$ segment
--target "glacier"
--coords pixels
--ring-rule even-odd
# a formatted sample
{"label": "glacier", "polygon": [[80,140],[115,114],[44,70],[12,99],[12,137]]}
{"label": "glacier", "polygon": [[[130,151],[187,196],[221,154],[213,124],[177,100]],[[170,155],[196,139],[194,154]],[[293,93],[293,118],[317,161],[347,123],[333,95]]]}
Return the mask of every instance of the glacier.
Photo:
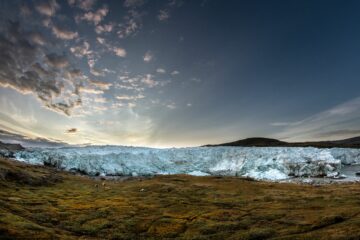
{"label": "glacier", "polygon": [[140,147],[110,146],[87,146],[83,147],[45,148],[31,148],[14,153],[16,159],[30,164],[49,165],[65,170],[81,172],[90,175],[99,176],[144,176],[166,174],[187,174],[199,176],[215,175],[220,176],[240,176],[266,180],[278,180],[296,177],[315,177],[326,176],[330,177],[339,175],[342,165],[360,164],[360,149],[345,149],[341,148],[321,149],[310,147],[200,147],[159,149]]}

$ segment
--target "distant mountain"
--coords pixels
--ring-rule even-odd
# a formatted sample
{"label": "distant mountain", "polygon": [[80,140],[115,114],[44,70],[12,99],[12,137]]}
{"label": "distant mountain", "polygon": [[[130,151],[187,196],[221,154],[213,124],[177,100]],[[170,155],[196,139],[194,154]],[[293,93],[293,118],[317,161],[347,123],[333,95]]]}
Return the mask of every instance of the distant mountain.
{"label": "distant mountain", "polygon": [[276,139],[256,137],[254,138],[248,138],[241,140],[226,143],[209,145],[205,145],[204,147],[228,146],[254,147],[307,147],[328,148],[332,148],[336,147],[343,148],[360,148],[360,136],[341,140],[330,141],[326,141],[298,142],[289,142],[281,141]]}

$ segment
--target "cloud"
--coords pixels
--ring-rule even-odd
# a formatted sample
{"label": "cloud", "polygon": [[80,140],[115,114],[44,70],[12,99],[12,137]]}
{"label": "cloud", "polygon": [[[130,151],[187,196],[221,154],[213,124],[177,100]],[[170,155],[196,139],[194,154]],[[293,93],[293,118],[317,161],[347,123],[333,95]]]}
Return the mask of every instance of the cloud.
{"label": "cloud", "polygon": [[99,76],[105,77],[104,76],[106,75],[105,72],[99,69],[93,67],[91,68],[90,69],[90,73],[93,74],[93,75],[98,77]]}
{"label": "cloud", "polygon": [[150,62],[153,58],[153,54],[149,51],[147,51],[144,56],[143,59],[145,62]]}
{"label": "cloud", "polygon": [[77,32],[73,32],[60,27],[54,25],[53,27],[52,25],[52,31],[55,36],[60,39],[67,40],[71,40],[78,37],[78,33]]}
{"label": "cloud", "polygon": [[175,70],[171,72],[171,75],[176,75],[180,74],[180,72],[176,70]]}
{"label": "cloud", "polygon": [[55,68],[64,68],[68,66],[69,64],[69,62],[65,55],[58,55],[54,53],[52,53],[47,55],[46,56],[46,63],[51,66]]}
{"label": "cloud", "polygon": [[153,81],[153,76],[150,74],[146,74],[141,80],[142,84],[143,83],[150,88],[152,88],[158,85],[159,84],[158,81],[154,80]]}
{"label": "cloud", "polygon": [[323,139],[340,139],[355,136],[359,136],[360,134],[360,129],[340,129],[342,130],[338,130],[332,131],[319,133],[314,136],[315,137]]}
{"label": "cloud", "polygon": [[139,7],[143,5],[144,5],[145,1],[143,0],[125,0],[123,6],[124,4],[124,7],[130,8]]}
{"label": "cloud", "polygon": [[160,10],[158,14],[158,16],[157,16],[160,21],[164,21],[168,19],[169,19],[170,15],[169,11],[167,10]]}
{"label": "cloud", "polygon": [[112,85],[112,83],[103,82],[103,81],[94,80],[90,80],[85,84],[81,85],[78,89],[80,93],[93,94],[98,95],[103,94],[105,90],[109,90]]}
{"label": "cloud", "polygon": [[67,129],[66,132],[66,133],[71,134],[77,133],[78,131],[78,129],[76,128],[69,128],[71,129]]}
{"label": "cloud", "polygon": [[176,0],[170,0],[163,9],[159,10],[157,17],[159,21],[165,21],[169,19],[170,17],[170,11],[171,11],[175,8],[180,7],[183,3],[182,1]]}
{"label": "cloud", "polygon": [[142,14],[141,14],[135,10],[132,9],[128,11],[127,14],[124,18],[124,23],[120,23],[118,27],[121,29],[117,31],[117,33],[118,37],[122,39],[127,37],[136,35],[138,31],[142,26]]}
{"label": "cloud", "polygon": [[34,43],[42,46],[46,44],[46,41],[42,34],[38,32],[31,32],[29,36],[31,41]]}
{"label": "cloud", "polygon": [[91,10],[94,5],[95,5],[96,1],[97,0],[68,0],[68,4],[73,7],[76,6],[81,9],[85,11],[87,11]]}
{"label": "cloud", "polygon": [[49,17],[54,16],[57,10],[60,9],[60,5],[58,4],[57,4],[56,0],[48,0],[50,1],[45,1],[37,3],[37,4],[35,7],[35,8],[39,13]]}
{"label": "cloud", "polygon": [[95,39],[101,44],[105,44],[106,42],[104,38],[98,37]]}
{"label": "cloud", "polygon": [[190,80],[194,82],[199,83],[202,81],[200,78],[194,77],[190,79]]}
{"label": "cloud", "polygon": [[107,90],[114,84],[101,81],[95,80],[90,80],[90,83],[94,85],[94,86],[99,88],[103,90]]}
{"label": "cloud", "polygon": [[77,22],[81,20],[83,20],[95,24],[93,25],[98,25],[107,15],[109,11],[109,8],[105,5],[103,6],[94,12],[88,12],[82,15],[79,15],[75,17],[75,19]]}
{"label": "cloud", "polygon": [[17,133],[7,131],[3,130],[0,130],[0,140],[7,143],[16,143],[20,144],[25,147],[62,147],[69,146],[68,144],[59,140],[45,138],[39,137],[31,137]]}
{"label": "cloud", "polygon": [[90,45],[87,41],[83,41],[82,45],[77,46],[73,47],[70,48],[70,50],[76,57],[81,58],[85,56],[88,56],[92,54],[93,53],[90,49]]}
{"label": "cloud", "polygon": [[139,95],[124,95],[116,96],[116,99],[121,100],[135,100],[145,98],[145,96],[141,94],[137,94]]}
{"label": "cloud", "polygon": [[97,103],[106,103],[107,102],[106,98],[100,97],[96,98],[94,98],[94,101]]}
{"label": "cloud", "polygon": [[50,18],[47,18],[42,20],[42,25],[47,28],[49,28],[52,24],[52,22]]}
{"label": "cloud", "polygon": [[158,73],[162,73],[162,74],[166,73],[166,70],[162,68],[160,68],[156,69],[157,74]]}
{"label": "cloud", "polygon": [[166,107],[170,109],[175,109],[176,108],[176,104],[174,103],[169,103],[171,104],[167,104]]}
{"label": "cloud", "polygon": [[79,92],[84,93],[93,94],[97,95],[98,94],[102,94],[105,92],[102,90],[100,90],[89,87],[80,86],[79,88]]}
{"label": "cloud", "polygon": [[115,25],[116,24],[110,23],[109,24],[99,25],[98,24],[95,28],[95,32],[98,34],[100,34],[106,32],[111,32],[113,29]]}
{"label": "cloud", "polygon": [[274,135],[275,137],[292,141],[315,140],[328,140],[327,137],[334,137],[341,138],[348,137],[354,134],[357,134],[358,127],[360,122],[360,97],[359,97],[338,105],[299,121],[289,122],[281,122],[271,123],[271,125],[282,129],[280,132]]}
{"label": "cloud", "polygon": [[28,38],[29,34],[21,30],[19,23],[10,22],[7,31],[3,31],[0,35],[0,87],[11,88],[23,94],[33,94],[49,109],[69,115],[74,107],[81,105],[81,99],[76,93],[77,83],[65,79],[69,72],[65,68],[69,66],[69,62],[66,56],[58,55],[54,53],[45,54],[41,49],[31,43]]}
{"label": "cloud", "polygon": [[28,5],[26,4],[22,4],[20,7],[20,14],[25,17],[27,17],[31,15],[32,13],[32,12]]}
{"label": "cloud", "polygon": [[127,53],[125,49],[123,48],[117,47],[113,47],[112,49],[115,54],[120,57],[126,57]]}

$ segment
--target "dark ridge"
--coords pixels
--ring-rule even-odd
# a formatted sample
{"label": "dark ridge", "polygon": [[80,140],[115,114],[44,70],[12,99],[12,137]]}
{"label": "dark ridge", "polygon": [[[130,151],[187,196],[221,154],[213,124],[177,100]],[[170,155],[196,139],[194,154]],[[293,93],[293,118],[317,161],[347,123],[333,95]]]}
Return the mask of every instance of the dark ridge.
{"label": "dark ridge", "polygon": [[25,149],[22,145],[18,144],[16,144],[4,143],[0,141],[0,150],[4,150],[13,151],[23,150]]}
{"label": "dark ridge", "polygon": [[360,148],[360,137],[355,137],[341,140],[327,141],[321,141],[315,142],[317,141],[307,142],[289,142],[281,141],[276,139],[256,137],[254,138],[248,138],[241,140],[226,143],[209,145],[205,145],[204,147],[230,146],[249,147],[307,147],[328,148],[332,148],[336,147],[341,148]]}
{"label": "dark ridge", "polygon": [[250,146],[248,147],[254,146],[259,147],[278,146],[283,146],[287,144],[287,143],[276,139],[266,138],[257,137],[253,138],[248,138],[241,140],[221,144],[209,145],[205,145],[206,147],[213,146],[247,146],[245,147]]}

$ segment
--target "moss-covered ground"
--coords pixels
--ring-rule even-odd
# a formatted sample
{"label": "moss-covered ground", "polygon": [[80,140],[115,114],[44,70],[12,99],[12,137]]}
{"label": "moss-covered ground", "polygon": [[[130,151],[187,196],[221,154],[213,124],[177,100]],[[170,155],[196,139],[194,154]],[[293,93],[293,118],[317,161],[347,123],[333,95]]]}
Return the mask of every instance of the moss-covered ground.
{"label": "moss-covered ground", "polygon": [[143,179],[135,178],[124,181],[105,181],[54,170],[46,167],[31,166],[5,159],[0,159],[0,239],[341,239],[360,239],[360,184],[342,184],[317,186],[261,182],[233,177],[195,177],[182,175],[164,176]]}

